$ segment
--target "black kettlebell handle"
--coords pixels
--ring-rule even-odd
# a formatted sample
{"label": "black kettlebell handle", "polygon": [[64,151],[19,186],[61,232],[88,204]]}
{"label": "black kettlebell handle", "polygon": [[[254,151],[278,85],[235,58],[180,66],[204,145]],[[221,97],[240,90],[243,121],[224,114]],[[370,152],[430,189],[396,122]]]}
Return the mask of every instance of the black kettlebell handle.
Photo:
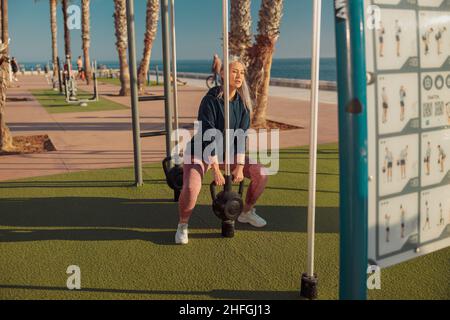
{"label": "black kettlebell handle", "polygon": [[170,169],[170,165],[171,157],[166,157],[162,162],[162,166],[165,174],[166,176],[167,177],[168,177]]}
{"label": "black kettlebell handle", "polygon": [[[212,200],[215,200],[217,195],[216,188],[217,186],[214,180],[210,185],[210,192]],[[238,192],[241,197],[243,197],[244,184],[244,180],[242,180],[239,185],[239,190]],[[229,182],[228,185],[231,187],[229,188],[231,191],[232,179],[233,181],[233,176],[228,176],[230,177],[225,177],[225,180]]]}

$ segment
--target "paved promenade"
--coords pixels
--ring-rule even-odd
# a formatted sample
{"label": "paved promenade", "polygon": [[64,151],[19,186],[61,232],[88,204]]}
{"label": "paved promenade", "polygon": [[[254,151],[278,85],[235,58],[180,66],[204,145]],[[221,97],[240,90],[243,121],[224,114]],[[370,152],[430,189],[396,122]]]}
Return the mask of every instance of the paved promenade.
{"label": "paved promenade", "polygon": [[[26,155],[0,156],[0,181],[102,168],[126,167],[133,164],[133,151],[131,128],[130,97],[117,97],[118,87],[110,84],[100,84],[99,89],[101,97],[129,107],[122,110],[49,114],[30,93],[31,89],[48,89],[49,86],[43,76],[22,76],[18,88],[9,88],[8,93],[9,98],[30,98],[25,102],[7,102],[6,118],[13,135],[25,135],[48,134],[58,151],[49,153]],[[271,87],[268,112],[268,119],[301,127],[301,129],[280,132],[280,148],[307,145],[309,141],[309,90]],[[199,104],[207,89],[201,80],[189,80],[187,86],[180,87],[179,94],[180,125],[189,126],[195,121]],[[338,141],[337,126],[336,92],[321,92],[319,122],[319,144]],[[162,101],[140,103],[141,131],[164,130],[164,105]],[[165,157],[165,137],[155,137],[142,139],[143,159],[144,163],[159,162]],[[163,94],[162,86],[152,89],[154,94]],[[80,89],[90,89],[80,85]]]}

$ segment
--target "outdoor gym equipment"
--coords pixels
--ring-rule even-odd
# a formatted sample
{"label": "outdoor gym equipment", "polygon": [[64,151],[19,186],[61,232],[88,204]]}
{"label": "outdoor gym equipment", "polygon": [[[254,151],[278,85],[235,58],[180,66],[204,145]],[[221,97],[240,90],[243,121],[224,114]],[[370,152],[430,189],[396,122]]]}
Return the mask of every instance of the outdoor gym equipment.
{"label": "outdoor gym equipment", "polygon": [[[164,88],[164,95],[138,97],[137,82],[137,72],[135,35],[134,6],[134,0],[127,0],[127,17],[129,48],[132,115],[135,173],[135,181],[137,186],[143,186],[141,150],[140,138],[161,136],[165,136],[166,140],[166,156],[162,163],[163,170],[166,176],[166,180],[169,187],[174,190],[174,200],[177,201],[182,187],[182,167],[178,160],[181,154],[178,148],[179,135],[177,131],[175,141],[177,146],[175,154],[172,156],[172,145],[173,147],[172,134],[173,130],[179,128],[178,117],[178,100],[177,96],[178,90],[177,86],[176,53],[175,23],[174,12],[174,0],[171,0],[171,18],[169,19],[169,0],[161,0],[161,14],[162,36]],[[164,101],[165,105],[165,129],[160,131],[145,132],[141,132],[138,105],[139,102],[147,102],[149,101]],[[174,79],[171,89],[171,67],[170,63],[172,57],[173,80]],[[169,21],[171,21],[171,28],[169,28]],[[172,38],[172,45],[168,42]]]}
{"label": "outdoor gym equipment", "polygon": [[308,235],[308,245],[307,272],[302,274],[300,295],[309,299],[315,299],[318,297],[317,288],[318,278],[314,271],[314,248],[315,226],[316,189],[317,172],[318,118],[319,86],[320,60],[321,17],[322,0],[315,0],[313,8],[313,24],[312,45],[311,84],[311,127],[310,131],[309,186],[308,219],[307,225]]}
{"label": "outdoor gym equipment", "polygon": [[59,56],[57,57],[58,73],[58,82],[59,90],[60,94],[63,94],[63,86],[62,77],[63,77],[61,68],[61,64]]}
{"label": "outdoor gym equipment", "polygon": [[178,111],[178,80],[177,67],[176,44],[175,17],[175,1],[171,0],[170,5],[171,36],[171,57],[173,76],[172,88],[173,90],[174,118],[175,140],[176,145],[175,152],[175,156],[178,160],[173,166],[173,157],[169,156],[164,159],[162,164],[168,186],[174,190],[174,201],[177,202],[179,198],[183,184],[183,168],[181,164],[182,155],[179,146],[179,135],[178,128],[179,130]]}
{"label": "outdoor gym equipment", "polygon": [[68,54],[66,57],[66,62],[65,66],[67,66],[67,71],[64,67],[63,75],[64,85],[64,92],[66,97],[66,101],[70,101],[71,100],[75,101],[76,99],[76,93],[77,89],[76,87],[76,83],[72,76],[72,72],[70,56]]}
{"label": "outdoor gym equipment", "polygon": [[242,199],[244,184],[243,180],[240,184],[238,194],[232,190],[232,178],[230,164],[230,138],[229,134],[230,122],[229,86],[229,52],[228,23],[229,19],[228,14],[228,0],[222,0],[223,18],[223,44],[224,66],[224,84],[223,88],[224,92],[224,118],[225,122],[224,129],[225,133],[224,137],[225,147],[225,183],[224,190],[218,194],[216,192],[216,185],[213,181],[210,186],[210,190],[212,201],[213,213],[222,220],[222,236],[225,237],[230,238],[234,237],[234,227],[235,221],[242,212],[244,204]]}
{"label": "outdoor gym equipment", "polygon": [[70,104],[79,104],[83,106],[90,102],[97,102],[99,99],[98,92],[97,69],[97,62],[95,61],[91,63],[91,68],[93,71],[93,95],[91,98],[85,99],[78,99],[76,96],[77,89],[76,84],[76,80],[72,78],[68,81],[66,79],[66,102]]}

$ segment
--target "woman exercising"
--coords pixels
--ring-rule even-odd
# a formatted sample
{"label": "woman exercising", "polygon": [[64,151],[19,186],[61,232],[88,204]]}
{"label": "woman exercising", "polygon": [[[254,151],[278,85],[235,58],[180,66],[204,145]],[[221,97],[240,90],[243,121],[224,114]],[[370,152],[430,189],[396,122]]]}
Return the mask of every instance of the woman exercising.
{"label": "woman exercising", "polygon": [[[207,139],[202,139],[201,155],[196,153],[194,146],[195,137],[187,145],[185,156],[185,162],[183,166],[183,187],[179,201],[179,223],[175,238],[176,244],[188,244],[188,223],[194,209],[202,184],[203,178],[208,169],[212,168],[216,185],[221,186],[225,185],[225,179],[221,171],[224,166],[218,159],[219,154],[211,153],[206,162],[203,158],[203,153],[210,143]],[[234,139],[230,143],[230,148],[234,147],[235,153],[234,162],[232,158],[231,169],[234,183],[240,183],[245,177],[251,179],[244,204],[243,212],[237,220],[242,223],[248,223],[255,227],[262,227],[266,226],[266,221],[255,213],[254,206],[264,190],[267,182],[267,175],[266,170],[261,164],[251,164],[249,158],[245,156],[245,139]],[[245,67],[240,61],[234,60],[230,64],[229,86],[230,108],[230,129],[247,131],[250,126],[250,117],[252,105],[245,79]],[[220,131],[224,135],[224,93],[222,85],[211,89],[203,99],[199,108],[198,119],[203,129],[196,134],[205,137],[205,132],[211,129]],[[221,74],[223,80],[224,74],[222,69]]]}

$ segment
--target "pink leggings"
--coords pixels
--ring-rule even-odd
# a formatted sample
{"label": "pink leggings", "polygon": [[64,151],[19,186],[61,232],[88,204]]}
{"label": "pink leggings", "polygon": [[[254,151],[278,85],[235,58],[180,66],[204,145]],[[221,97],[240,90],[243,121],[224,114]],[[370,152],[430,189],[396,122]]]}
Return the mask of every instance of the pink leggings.
{"label": "pink leggings", "polygon": [[[183,165],[183,188],[179,200],[179,210],[180,222],[187,223],[192,214],[197,201],[198,196],[201,190],[203,177],[209,168],[205,163],[200,164],[196,163]],[[264,167],[259,164],[250,164],[248,158],[246,158],[243,172],[245,177],[251,180],[246,196],[245,203],[247,206],[251,206],[255,205],[258,199],[264,191],[268,178]],[[232,171],[236,165],[231,165],[231,169]],[[219,166],[223,169],[223,165]]]}

